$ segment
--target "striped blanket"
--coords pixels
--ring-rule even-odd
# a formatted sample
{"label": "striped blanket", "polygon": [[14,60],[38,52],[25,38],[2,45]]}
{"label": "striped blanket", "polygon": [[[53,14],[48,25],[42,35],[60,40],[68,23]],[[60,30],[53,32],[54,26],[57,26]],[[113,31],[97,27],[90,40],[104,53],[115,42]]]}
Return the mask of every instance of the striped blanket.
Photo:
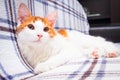
{"label": "striped blanket", "polygon": [[77,0],[0,0],[0,80],[23,80],[27,79],[34,80],[106,80],[120,80],[120,58],[106,59],[107,58],[95,59],[91,59],[85,58],[77,60],[70,61],[63,65],[55,69],[38,75],[34,74],[33,69],[24,58],[21,53],[19,49],[19,47],[17,43],[15,32],[17,24],[17,13],[18,7],[21,2],[25,3],[31,11],[33,15],[35,15],[43,17],[47,14],[55,10],[57,10],[59,15],[56,24],[56,29],[60,28],[64,28],[77,30],[86,34],[88,34],[89,30],[89,25],[87,21],[87,18],[82,7]]}
{"label": "striped blanket", "polygon": [[28,80],[120,80],[120,56],[119,58],[109,59],[105,58],[95,59],[90,59],[86,58],[72,61],[70,61],[64,65],[63,65],[60,67],[55,69],[39,75],[34,76],[36,77],[28,78]]}

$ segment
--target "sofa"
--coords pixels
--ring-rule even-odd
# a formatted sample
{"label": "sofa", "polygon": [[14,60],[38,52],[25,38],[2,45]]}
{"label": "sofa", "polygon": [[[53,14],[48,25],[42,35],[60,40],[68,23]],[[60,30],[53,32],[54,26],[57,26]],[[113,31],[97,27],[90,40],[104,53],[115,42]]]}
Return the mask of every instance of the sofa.
{"label": "sofa", "polygon": [[[33,15],[44,17],[44,16],[53,11],[57,11],[58,13],[58,19],[55,26],[56,29],[63,28],[72,30],[76,30],[81,32],[87,35],[89,35],[89,33],[90,27],[88,22],[87,17],[81,4],[76,0],[0,0],[0,80],[120,80],[120,57],[112,58],[104,58],[104,57],[97,59],[83,58],[69,61],[63,65],[62,65],[59,67],[54,69],[47,72],[42,73],[37,75],[34,73],[33,69],[30,65],[25,59],[23,55],[22,55],[18,45],[15,32],[17,27],[17,16],[18,12],[17,12],[19,4],[21,3],[25,3],[28,7]],[[119,44],[116,43],[116,44],[119,48]]]}

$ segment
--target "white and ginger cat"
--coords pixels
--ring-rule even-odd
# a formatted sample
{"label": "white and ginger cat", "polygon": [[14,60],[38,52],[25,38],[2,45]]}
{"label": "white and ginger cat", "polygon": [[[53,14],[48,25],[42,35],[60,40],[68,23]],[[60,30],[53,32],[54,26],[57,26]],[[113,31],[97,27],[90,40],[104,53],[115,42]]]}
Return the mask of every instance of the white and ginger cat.
{"label": "white and ginger cat", "polygon": [[74,30],[64,30],[66,29],[55,30],[54,27],[57,17],[57,12],[54,12],[48,15],[44,18],[43,18],[36,16],[32,16],[30,12],[24,3],[21,3],[18,9],[18,19],[17,36],[18,43],[21,51],[25,58],[30,64],[34,69],[35,73],[39,73],[44,72],[57,67],[66,62],[70,60],[79,58],[79,59],[85,55],[86,55],[92,58],[98,58],[102,56],[110,58],[117,57],[118,55],[117,49],[113,43],[111,42],[109,42],[104,39],[100,37],[96,37],[84,34]]}

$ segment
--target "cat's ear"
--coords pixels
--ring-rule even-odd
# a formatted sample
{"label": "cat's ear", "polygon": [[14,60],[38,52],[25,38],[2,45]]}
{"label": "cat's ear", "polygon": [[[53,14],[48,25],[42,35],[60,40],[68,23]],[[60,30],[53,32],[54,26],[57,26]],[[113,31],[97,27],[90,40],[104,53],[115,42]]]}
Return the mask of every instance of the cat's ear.
{"label": "cat's ear", "polygon": [[53,27],[54,26],[57,18],[58,17],[58,13],[59,12],[55,11],[49,14],[45,17],[50,23]]}
{"label": "cat's ear", "polygon": [[26,18],[32,15],[31,14],[31,13],[27,7],[24,3],[22,3],[19,5],[18,12],[18,22],[23,23],[25,19]]}

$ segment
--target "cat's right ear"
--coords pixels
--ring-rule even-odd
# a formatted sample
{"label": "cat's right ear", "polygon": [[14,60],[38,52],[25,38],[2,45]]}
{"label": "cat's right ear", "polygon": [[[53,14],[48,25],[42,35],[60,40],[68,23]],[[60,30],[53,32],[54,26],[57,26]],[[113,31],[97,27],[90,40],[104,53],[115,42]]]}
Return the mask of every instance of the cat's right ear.
{"label": "cat's right ear", "polygon": [[25,19],[26,18],[32,15],[31,14],[31,13],[27,7],[24,3],[22,3],[19,5],[18,12],[18,21],[19,23],[23,23]]}

